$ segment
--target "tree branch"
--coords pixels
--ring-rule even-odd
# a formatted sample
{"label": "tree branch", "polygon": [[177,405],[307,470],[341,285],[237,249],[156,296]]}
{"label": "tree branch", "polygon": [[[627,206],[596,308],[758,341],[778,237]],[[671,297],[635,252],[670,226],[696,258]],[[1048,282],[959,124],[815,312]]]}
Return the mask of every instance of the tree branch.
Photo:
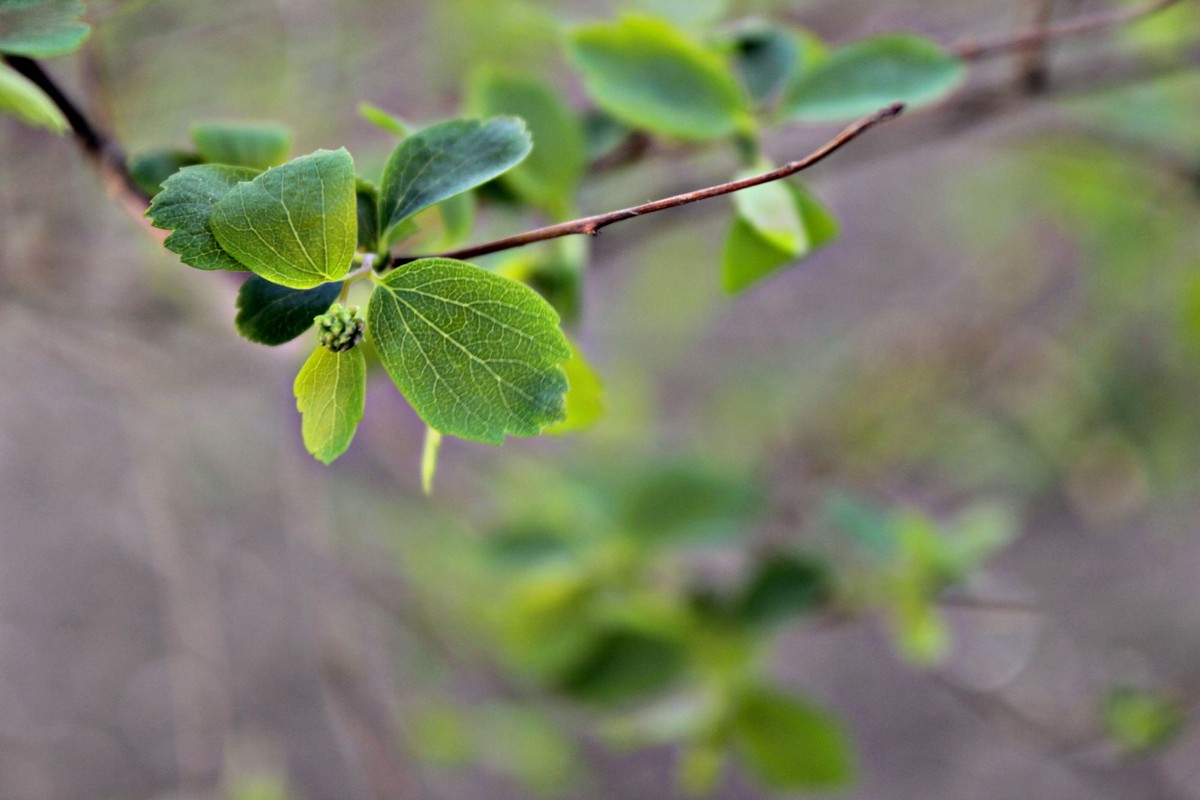
{"label": "tree branch", "polygon": [[990,38],[968,39],[950,48],[956,55],[966,61],[977,61],[1053,42],[1130,24],[1179,4],[1182,0],[1149,0],[1143,4],[1078,17],[1059,24],[1042,27],[1033,27],[1016,34],[1006,34]]}
{"label": "tree branch", "polygon": [[[622,221],[728,194],[787,178],[822,161],[870,129],[901,114],[905,106],[901,103],[894,103],[852,124],[827,143],[807,156],[766,173],[681,194],[632,207],[552,225],[497,240],[437,254],[437,257],[467,259],[571,235],[598,235],[601,229]],[[426,256],[403,256],[392,261],[392,266],[410,262]]]}

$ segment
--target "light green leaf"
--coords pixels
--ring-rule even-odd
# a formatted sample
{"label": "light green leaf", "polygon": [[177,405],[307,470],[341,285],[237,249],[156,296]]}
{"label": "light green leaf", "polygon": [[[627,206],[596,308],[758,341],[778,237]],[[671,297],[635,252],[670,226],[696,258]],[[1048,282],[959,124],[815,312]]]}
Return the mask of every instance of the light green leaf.
{"label": "light green leaf", "polygon": [[502,174],[523,160],[530,153],[530,138],[523,121],[509,117],[498,117],[487,120],[458,120],[431,126],[404,140],[389,157],[382,180],[381,218],[386,230],[423,209],[473,188]]}
{"label": "light green leaf", "polygon": [[425,422],[442,433],[490,443],[500,444],[506,435],[530,436],[563,419],[567,380],[560,366],[572,353],[558,325],[558,315],[541,297],[523,285],[464,262],[437,258],[420,260],[399,267],[380,280],[368,308],[368,328],[385,369]]}
{"label": "light green leaf", "polygon": [[1186,718],[1180,703],[1173,698],[1150,691],[1126,687],[1120,687],[1113,690],[1105,700],[1103,711],[1104,726],[1108,736],[1129,753],[1140,754],[1163,748],[1176,738],[1183,726]]}
{"label": "light green leaf", "polygon": [[[723,286],[728,293],[737,293],[772,274],[781,268],[799,261],[835,239],[841,233],[836,218],[818,201],[803,189],[793,183],[787,183],[785,190],[789,196],[802,227],[803,236],[791,240],[792,248],[783,246],[790,234],[779,230],[774,237],[767,236],[741,213],[735,217],[725,244],[722,260]],[[746,210],[755,215],[759,224],[765,228],[771,224],[771,205],[752,199]]]}
{"label": "light green leaf", "polygon": [[191,135],[198,152],[205,162],[254,168],[260,170],[280,165],[287,160],[291,148],[292,134],[288,128],[274,123],[205,123],[192,126]]}
{"label": "light green leaf", "polygon": [[350,154],[344,148],[333,152],[320,150],[262,173],[251,181],[237,185],[213,207],[211,229],[223,248],[249,269],[271,281],[293,288],[305,289],[343,277],[348,271],[357,246],[357,212],[355,170]]}
{"label": "light green leaf", "polygon": [[576,30],[569,39],[569,57],[582,72],[587,90],[600,107],[618,119],[638,128],[690,140],[707,140],[725,137],[752,127],[743,93],[725,60],[667,23],[650,17],[630,15],[616,22],[587,25]]}
{"label": "light green leaf", "polygon": [[839,121],[865,115],[896,101],[902,101],[913,107],[928,105],[944,98],[960,85],[966,74],[966,65],[951,53],[930,40],[910,34],[893,34],[865,39],[842,47],[813,69],[801,75],[786,91],[782,106],[784,115],[792,119],[813,122]]}
{"label": "light green leaf", "polygon": [[532,136],[533,148],[528,158],[499,179],[516,195],[546,210],[553,216],[565,216],[572,206],[574,193],[586,167],[587,157],[583,128],[580,120],[551,87],[536,78],[489,69],[476,74],[471,84],[468,103],[472,111],[482,116],[511,115],[524,120]]}
{"label": "light green leaf", "polygon": [[564,367],[569,386],[565,399],[566,418],[561,422],[548,428],[545,432],[555,434],[567,434],[587,429],[598,422],[605,414],[604,389],[599,376],[575,343],[569,342],[572,354],[571,358]]}
{"label": "light green leaf", "polygon": [[797,791],[829,790],[845,787],[854,777],[853,754],[847,734],[837,719],[827,712],[797,698],[763,687],[749,690],[740,698],[733,717],[733,735],[736,745],[756,776],[771,789]]}
{"label": "light green leaf", "polygon": [[463,244],[470,235],[474,225],[476,208],[476,201],[473,193],[465,192],[447,199],[436,206],[441,220],[442,234],[437,246],[437,250],[450,250]]}
{"label": "light green leaf", "polygon": [[34,58],[42,58],[61,55],[75,50],[90,34],[90,26],[80,20],[86,10],[84,0],[0,0],[0,52]]}
{"label": "light green leaf", "polygon": [[404,138],[412,133],[412,128],[407,122],[379,107],[367,102],[361,102],[358,107],[359,115],[379,128],[384,131]]}
{"label": "light green leaf", "polygon": [[[788,184],[783,181],[774,181],[734,193],[733,200],[737,215],[752,227],[762,239],[774,247],[793,256],[808,250],[809,242],[798,205]],[[762,164],[737,177],[743,178],[769,170],[771,165]]]}
{"label": "light green leaf", "polygon": [[298,409],[302,415],[302,435],[306,448],[317,460],[329,465],[348,448],[364,412],[366,377],[366,364],[361,348],[355,348],[337,353],[319,346],[304,364],[296,378],[294,388]]}
{"label": "light green leaf", "polygon": [[162,189],[154,198],[147,213],[154,227],[173,231],[165,241],[165,247],[180,256],[183,263],[198,269],[244,271],[248,269],[223,248],[213,233],[211,225],[215,205],[240,183],[254,179],[257,174],[253,169],[220,165],[198,165],[183,168],[163,182]]}
{"label": "light green leaf", "polygon": [[296,290],[276,284],[252,274],[240,287],[236,302],[238,310],[235,322],[238,332],[250,341],[273,346],[291,341],[312,327],[316,316],[325,313],[338,297],[342,284],[336,282],[323,284],[308,290]]}
{"label": "light green leaf", "polygon": [[33,83],[5,64],[0,63],[0,114],[11,116],[31,126],[46,128],[57,134],[61,134],[67,130],[67,121],[61,112],[44,92]]}
{"label": "light green leaf", "polygon": [[431,427],[427,427],[424,442],[421,469],[421,480],[423,493],[427,495],[432,494],[443,436],[441,433]]}

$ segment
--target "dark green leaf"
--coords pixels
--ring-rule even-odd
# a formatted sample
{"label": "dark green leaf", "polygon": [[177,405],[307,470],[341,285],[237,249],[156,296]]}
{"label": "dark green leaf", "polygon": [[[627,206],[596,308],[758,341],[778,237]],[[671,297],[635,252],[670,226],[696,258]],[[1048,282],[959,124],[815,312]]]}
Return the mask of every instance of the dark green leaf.
{"label": "dark green leaf", "polygon": [[67,128],[67,122],[61,111],[40,88],[4,63],[0,63],[0,114],[11,116],[29,125],[48,129],[57,134],[63,134]]}
{"label": "dark green leaf", "polygon": [[735,743],[754,774],[770,789],[788,791],[815,791],[842,788],[849,784],[855,775],[850,741],[840,722],[827,712],[797,698],[762,687],[748,691],[740,698],[733,717],[733,735]]}
{"label": "dark green leaf", "polygon": [[353,161],[347,151],[343,149],[333,152],[321,150],[265,172],[233,189],[213,207],[211,227],[222,247],[245,266],[268,280],[302,290],[343,277],[348,271],[357,246],[357,210]]}
{"label": "dark green leaf", "polygon": [[298,409],[302,415],[302,435],[306,448],[317,460],[329,465],[348,448],[363,414],[366,382],[366,365],[362,350],[356,347],[342,352],[334,352],[323,347],[317,347],[298,373],[294,386]]}
{"label": "dark green leaf", "polygon": [[706,140],[725,137],[752,127],[741,89],[724,59],[665,22],[649,17],[630,15],[616,22],[587,25],[576,30],[569,39],[569,56],[582,73],[590,96],[609,114],[633,126],[685,139]]}
{"label": "dark green leaf", "polygon": [[690,464],[678,464],[646,475],[633,487],[625,498],[620,511],[621,525],[629,535],[651,542],[659,542],[685,538],[699,540],[720,539],[743,534],[759,510],[760,498],[751,483]]}
{"label": "dark green leaf", "polygon": [[287,160],[291,146],[292,134],[285,126],[269,123],[204,123],[193,126],[191,131],[193,142],[205,162],[247,167],[260,170],[279,165]]}
{"label": "dark green leaf", "polygon": [[896,101],[901,101],[915,107],[931,104],[949,95],[964,79],[967,69],[962,61],[934,42],[916,35],[896,34],[864,39],[837,50],[813,69],[801,75],[787,90],[782,104],[785,115],[793,119],[815,122],[839,121],[868,114]]}
{"label": "dark green leaf", "polygon": [[525,121],[532,138],[533,148],[528,158],[499,178],[518,196],[548,211],[552,216],[565,216],[571,207],[573,195],[587,162],[583,130],[578,118],[551,87],[536,78],[488,69],[476,75],[471,85],[469,107],[480,116],[512,115]]}
{"label": "dark green leaf", "polygon": [[380,280],[369,304],[368,328],[387,372],[426,423],[443,433],[499,445],[506,435],[529,436],[564,418],[565,375],[560,365],[571,357],[570,349],[558,325],[558,316],[544,300],[526,286],[467,263],[441,258],[420,260],[399,267]]}
{"label": "dark green leaf", "polygon": [[775,26],[762,24],[740,31],[733,39],[733,50],[734,62],[743,83],[754,100],[762,105],[777,95],[793,76],[813,63],[823,51],[823,46],[817,38],[806,32],[795,32]]}
{"label": "dark green leaf", "polygon": [[360,179],[356,183],[356,201],[357,241],[358,247],[366,252],[376,252],[380,249],[379,200],[378,190],[371,184]]}
{"label": "dark green leaf", "polygon": [[84,0],[0,0],[0,52],[36,58],[42,58],[64,54],[75,50],[90,34],[90,26],[80,20],[86,10]]}
{"label": "dark green leaf", "polygon": [[161,190],[153,199],[147,214],[155,227],[173,231],[165,241],[165,246],[180,257],[183,263],[201,269],[243,271],[248,269],[223,248],[214,235],[211,226],[214,206],[240,183],[254,179],[257,173],[252,169],[219,165],[198,165],[183,168],[166,180]]}
{"label": "dark green leaf", "polygon": [[237,299],[238,313],[235,320],[236,328],[242,336],[254,342],[274,346],[291,341],[312,327],[315,317],[325,312],[338,296],[342,284],[337,282],[329,283],[305,290],[292,289],[268,281],[256,275],[251,275],[241,286]]}
{"label": "dark green leaf", "polygon": [[781,554],[770,557],[759,564],[750,579],[738,603],[737,615],[743,622],[755,625],[770,625],[810,611],[821,606],[829,598],[832,588],[832,578],[826,566],[817,560],[794,555]]}
{"label": "dark green leaf", "polygon": [[385,228],[389,228],[423,209],[475,187],[502,174],[523,160],[530,153],[531,141],[523,122],[515,118],[499,117],[488,120],[457,120],[429,127],[403,141],[387,160],[382,183],[381,217]]}
{"label": "dark green leaf", "polygon": [[666,690],[681,677],[687,666],[686,651],[680,642],[631,629],[616,629],[603,632],[574,666],[558,678],[556,689],[580,700],[602,704],[617,704],[635,700]]}
{"label": "dark green leaf", "polygon": [[1163,748],[1176,738],[1183,726],[1185,717],[1180,705],[1176,700],[1153,692],[1126,687],[1121,687],[1113,690],[1105,700],[1103,714],[1105,729],[1108,734],[1117,744],[1130,753],[1144,753]]}
{"label": "dark green leaf", "polygon": [[610,155],[630,136],[631,132],[627,126],[600,109],[590,109],[584,114],[583,121],[586,153],[589,162],[597,161]]}
{"label": "dark green leaf", "polygon": [[131,160],[129,168],[130,174],[139,187],[148,195],[152,197],[160,191],[164,182],[178,171],[187,166],[192,166],[200,163],[199,157],[195,154],[187,151],[168,149],[141,154]]}

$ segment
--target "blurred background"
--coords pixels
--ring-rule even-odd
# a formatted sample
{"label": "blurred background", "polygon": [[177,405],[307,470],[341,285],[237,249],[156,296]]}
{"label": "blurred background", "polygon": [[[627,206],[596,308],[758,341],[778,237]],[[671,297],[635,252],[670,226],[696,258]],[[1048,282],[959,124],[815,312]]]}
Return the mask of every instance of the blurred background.
{"label": "blurred background", "polygon": [[[291,386],[309,339],[272,350],[240,339],[232,327],[237,281],[184,268],[112,202],[71,142],[0,120],[0,799],[6,800],[186,798],[297,800],[577,798],[767,797],[789,786],[790,754],[775,762],[751,732],[725,749],[708,738],[717,688],[748,682],[824,710],[853,744],[853,781],[838,794],[858,798],[1200,798],[1200,403],[1200,9],[1190,2],[1130,28],[1054,46],[1046,92],[1024,93],[1012,58],[989,60],[946,105],[896,121],[806,174],[807,184],[842,218],[842,239],[734,299],[722,295],[718,259],[731,207],[724,199],[610,227],[594,244],[575,336],[604,382],[606,416],[585,433],[489,446],[448,440],[433,496],[420,492],[421,423],[382,373],[369,384],[366,417],[347,456],[325,469],[304,453]],[[132,153],[187,143],[189,125],[207,119],[278,120],[295,130],[295,153],[347,145],[364,175],[376,174],[396,141],[358,117],[364,100],[421,124],[462,114],[463,82],[479,65],[498,64],[547,76],[581,110],[588,101],[562,58],[561,27],[637,7],[706,32],[750,13],[807,27],[833,42],[903,28],[952,43],[1025,25],[1023,4],[976,0],[702,0],[242,0],[93,2],[94,35],[82,52],[47,66]],[[739,168],[732,148],[654,144],[644,159],[594,173],[578,201],[589,214],[724,180]],[[780,162],[809,152],[833,129],[784,126],[769,135],[766,150]],[[540,222],[484,205],[476,241]],[[1111,4],[1062,0],[1063,17]],[[776,725],[769,709],[756,730],[770,740]]]}

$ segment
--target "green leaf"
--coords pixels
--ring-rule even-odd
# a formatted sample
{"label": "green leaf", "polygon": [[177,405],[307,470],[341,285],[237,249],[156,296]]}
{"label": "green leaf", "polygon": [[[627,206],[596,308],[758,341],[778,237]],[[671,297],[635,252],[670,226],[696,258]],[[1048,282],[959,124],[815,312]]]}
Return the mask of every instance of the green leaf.
{"label": "green leaf", "polygon": [[336,353],[319,346],[304,364],[297,376],[294,386],[298,409],[303,416],[302,425],[303,440],[308,451],[318,460],[329,465],[348,448],[364,412],[366,381],[366,364],[361,348],[356,348]]}
{"label": "green leaf", "polygon": [[782,106],[786,117],[809,122],[840,121],[868,114],[896,101],[902,101],[913,107],[928,105],[946,97],[962,82],[966,74],[965,64],[951,53],[929,39],[907,34],[895,34],[864,39],[839,49],[810,71],[801,75],[786,91]]}
{"label": "green leaf", "polygon": [[375,186],[359,178],[356,182],[356,191],[357,246],[365,252],[374,253],[381,249],[379,217],[379,193]]}
{"label": "green leaf", "polygon": [[553,309],[537,294],[521,284],[460,261],[438,258],[420,260],[399,267],[380,280],[368,308],[368,327],[385,369],[424,421],[440,432],[499,445],[506,435],[531,436],[565,417],[563,396],[568,386],[560,364],[572,355]]}
{"label": "green leaf", "polygon": [[40,88],[4,63],[0,63],[0,114],[11,116],[29,125],[48,129],[57,134],[63,134],[68,127],[67,122],[61,111]]}
{"label": "green leaf", "polygon": [[214,235],[211,225],[215,205],[240,183],[254,179],[257,173],[252,169],[220,165],[198,165],[183,168],[164,181],[161,191],[154,197],[147,213],[154,227],[173,231],[165,241],[165,247],[180,256],[183,263],[198,269],[244,271],[248,268],[226,251]]}
{"label": "green leaf", "polygon": [[421,483],[424,494],[431,495],[433,491],[434,481],[436,475],[440,451],[443,440],[443,435],[431,427],[427,427],[424,441],[421,468]]}
{"label": "green leaf", "polygon": [[588,162],[593,162],[612,155],[628,138],[631,132],[627,126],[602,110],[593,108],[586,111],[582,119],[585,141],[585,148]]}
{"label": "green leaf", "polygon": [[333,152],[320,150],[267,171],[229,191],[214,207],[210,227],[223,248],[248,268],[268,280],[301,290],[342,278],[348,271],[357,246],[356,185],[352,158],[344,148]]}
{"label": "green leaf", "polygon": [[252,274],[241,286],[237,299],[238,313],[234,321],[240,334],[251,341],[273,346],[291,341],[312,327],[315,316],[325,313],[338,296],[342,284],[337,282],[323,284],[308,290],[296,290],[276,284]]}
{"label": "green leaf", "polygon": [[810,611],[824,604],[832,592],[832,579],[828,569],[823,563],[810,558],[786,554],[776,554],[759,564],[750,579],[738,603],[737,617],[745,623],[753,625],[770,625]]}
{"label": "green leaf", "polygon": [[358,107],[358,113],[362,117],[384,131],[404,138],[412,133],[412,128],[407,122],[377,106],[363,101]]}
{"label": "green leaf", "polygon": [[528,158],[499,178],[516,195],[556,216],[565,216],[573,204],[573,196],[586,166],[587,156],[583,130],[579,119],[552,88],[536,78],[489,69],[476,74],[470,88],[468,106],[480,116],[511,115],[524,120],[532,137],[533,148]]}
{"label": "green leaf", "polygon": [[724,59],[667,23],[650,17],[629,15],[616,22],[587,25],[577,29],[569,38],[569,56],[582,73],[588,92],[601,108],[625,123],[651,131],[690,140],[712,140],[752,128],[742,91]]}
{"label": "green leaf", "polygon": [[132,159],[129,167],[130,175],[142,190],[152,197],[160,191],[164,182],[182,168],[199,164],[201,159],[194,153],[175,149],[165,149],[141,154]]}
{"label": "green leaf", "polygon": [[[746,210],[757,218],[757,225],[741,213],[735,217],[728,235],[722,257],[723,286],[728,293],[735,294],[767,277],[783,267],[793,264],[827,244],[838,236],[840,231],[836,218],[818,201],[803,189],[792,183],[787,183],[786,190],[801,226],[802,235],[798,237],[783,223],[772,223],[772,211],[770,203],[761,203],[761,208],[752,207],[760,204],[759,200],[752,200]],[[774,236],[766,235],[763,230],[774,224],[779,224]],[[789,239],[792,247],[784,246]]]}
{"label": "green leaf", "polygon": [[732,730],[734,740],[740,752],[754,773],[768,788],[784,791],[818,791],[845,788],[854,778],[854,761],[850,741],[840,722],[827,712],[797,698],[760,686],[744,693],[734,711]]}
{"label": "green leaf", "polygon": [[381,218],[386,230],[421,210],[473,188],[502,174],[523,160],[531,150],[530,137],[522,121],[511,117],[498,117],[487,120],[458,120],[431,126],[404,140],[389,157],[382,180]]}
{"label": "green leaf", "polygon": [[709,796],[715,791],[720,781],[726,760],[726,748],[722,742],[704,740],[688,744],[680,754],[677,771],[679,783],[684,792],[690,796]]}
{"label": "green leaf", "polygon": [[0,52],[34,58],[42,58],[66,54],[78,48],[90,33],[91,27],[80,19],[86,11],[84,0],[0,0]]}
{"label": "green leaf", "polygon": [[1104,726],[1108,736],[1129,753],[1140,754],[1163,748],[1174,740],[1182,729],[1186,718],[1177,700],[1153,692],[1127,687],[1120,687],[1112,691],[1105,700],[1103,711]]}
{"label": "green leaf", "polygon": [[766,103],[776,96],[794,76],[809,69],[824,56],[825,48],[821,40],[807,31],[794,31],[767,24],[760,23],[739,31],[733,38],[732,45],[734,63],[744,85],[753,99],[760,104]]}
{"label": "green leaf", "polygon": [[583,766],[571,739],[555,720],[529,705],[492,703],[484,707],[476,722],[476,734],[482,762],[517,781],[535,796],[561,796],[568,785],[580,776]]}
{"label": "green leaf", "polygon": [[695,464],[681,463],[664,467],[643,476],[624,498],[619,511],[622,528],[628,535],[650,543],[669,542],[687,539],[702,541],[724,539],[744,533],[758,513],[761,497],[750,482]]}
{"label": "green leaf", "polygon": [[588,362],[582,352],[574,342],[568,342],[573,355],[564,368],[569,387],[565,398],[566,418],[561,422],[546,429],[546,433],[559,434],[573,433],[589,428],[601,419],[605,414],[604,392],[603,385],[598,374]]}
{"label": "green leaf", "polygon": [[474,194],[470,192],[463,192],[436,205],[442,224],[442,234],[437,246],[438,250],[448,250],[462,245],[470,235],[474,225],[476,206]]}
{"label": "green leaf", "polygon": [[679,680],[687,666],[687,652],[680,642],[634,629],[618,628],[601,633],[578,662],[557,679],[556,689],[577,699],[598,704],[616,704],[628,702],[661,692]]}
{"label": "green leaf", "polygon": [[[809,244],[800,209],[788,184],[782,181],[775,181],[736,192],[733,196],[733,203],[739,217],[751,226],[760,237],[775,248],[794,256],[807,251]],[[739,176],[743,178],[769,170],[771,165],[762,164]]]}
{"label": "green leaf", "polygon": [[291,148],[292,134],[288,128],[274,123],[205,123],[194,125],[191,130],[192,140],[205,162],[247,167],[259,170],[280,165],[287,160]]}

